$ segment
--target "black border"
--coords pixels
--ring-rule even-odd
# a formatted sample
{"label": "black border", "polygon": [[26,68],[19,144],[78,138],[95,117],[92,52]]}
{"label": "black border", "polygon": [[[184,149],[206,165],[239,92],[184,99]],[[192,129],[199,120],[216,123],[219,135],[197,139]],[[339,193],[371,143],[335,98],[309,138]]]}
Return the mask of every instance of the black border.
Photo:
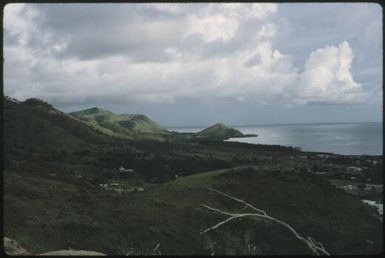
{"label": "black border", "polygon": [[[3,213],[4,207],[4,172],[3,162],[4,154],[4,121],[3,117],[4,111],[3,105],[4,99],[4,79],[3,75],[4,67],[4,43],[3,41],[4,9],[7,3],[39,3],[56,4],[61,3],[63,4],[84,3],[147,3],[221,3],[225,1],[221,1],[169,1],[135,1],[113,0],[106,1],[104,0],[94,0],[90,1],[82,0],[75,1],[71,0],[67,1],[53,0],[41,0],[35,1],[25,0],[27,1],[17,0],[14,1],[6,0],[0,3],[2,8],[1,17],[2,22],[1,31],[1,71],[0,75],[2,79],[1,83],[2,97],[1,95],[0,129],[1,140],[2,147],[0,152],[1,154],[1,160],[0,164],[1,170],[1,174],[0,181],[2,194],[1,199],[1,234],[4,238],[4,217]],[[375,3],[381,6],[383,14],[382,19],[382,34],[384,39],[384,9],[381,0],[373,1],[359,1],[355,0],[347,1],[305,1],[301,0],[291,1],[273,1],[263,0],[261,1],[240,1],[243,2],[270,3],[306,3],[310,4],[315,3]],[[381,257],[385,254],[384,245],[382,250],[379,254],[367,255],[357,255],[364,257]],[[382,48],[383,69],[382,73],[383,83],[382,87],[384,93],[384,45],[383,43]],[[4,252],[4,241],[1,241],[1,256],[10,256]],[[383,134],[385,129],[384,122],[384,96],[382,104],[383,108],[383,118],[382,122]],[[383,140],[383,152],[382,159],[384,162],[384,137]],[[295,257],[307,257],[307,255],[295,255]],[[385,232],[384,221],[383,223],[383,237]],[[264,255],[261,257],[273,257],[268,255]],[[237,257],[248,257],[246,256],[234,256]],[[385,196],[383,191],[383,200]],[[348,255],[337,255],[339,256],[346,256]],[[73,256],[77,258],[82,256]],[[137,256],[141,258],[146,256]],[[230,1],[234,3],[238,1]],[[24,257],[30,257],[29,255]],[[336,255],[330,255],[333,256],[338,256]],[[382,183],[384,186],[384,181]]]}

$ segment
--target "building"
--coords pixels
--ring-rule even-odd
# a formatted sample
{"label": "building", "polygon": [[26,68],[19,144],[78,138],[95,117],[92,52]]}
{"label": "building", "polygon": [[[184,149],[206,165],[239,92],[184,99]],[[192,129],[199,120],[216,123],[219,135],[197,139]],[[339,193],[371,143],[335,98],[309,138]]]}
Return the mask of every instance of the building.
{"label": "building", "polygon": [[347,167],[347,171],[349,172],[356,173],[362,172],[362,168],[361,167],[349,166],[351,167]]}
{"label": "building", "polygon": [[383,185],[367,184],[366,184],[364,188],[364,191],[370,193],[374,194],[381,193],[382,193],[383,189]]}
{"label": "building", "polygon": [[134,171],[134,169],[128,168],[126,169],[122,166],[120,166],[118,170],[120,172],[124,172],[133,173]]}

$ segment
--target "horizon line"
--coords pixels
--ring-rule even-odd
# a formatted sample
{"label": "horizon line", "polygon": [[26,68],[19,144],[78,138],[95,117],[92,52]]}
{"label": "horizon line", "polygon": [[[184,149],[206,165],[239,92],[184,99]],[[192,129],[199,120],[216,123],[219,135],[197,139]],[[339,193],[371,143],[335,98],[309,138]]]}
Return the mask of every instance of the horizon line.
{"label": "horizon line", "polygon": [[[381,121],[349,121],[347,122],[300,122],[276,123],[271,123],[251,124],[242,124],[238,125],[232,124],[228,124],[228,126],[235,127],[243,127],[264,126],[269,126],[290,125],[316,125],[337,124],[355,124],[376,123],[384,123]],[[211,123],[208,125],[162,125],[163,127],[170,128],[204,128],[212,125],[216,123]]]}

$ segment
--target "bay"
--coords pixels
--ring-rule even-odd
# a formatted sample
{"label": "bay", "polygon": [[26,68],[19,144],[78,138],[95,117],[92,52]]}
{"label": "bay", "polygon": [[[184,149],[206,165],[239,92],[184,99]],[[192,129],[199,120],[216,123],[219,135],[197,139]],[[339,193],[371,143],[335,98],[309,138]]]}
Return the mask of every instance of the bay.
{"label": "bay", "polygon": [[[231,138],[226,141],[243,142],[257,144],[272,144],[299,147],[304,151],[326,152],[347,155],[383,155],[383,134],[382,123],[374,123],[337,123],[303,124],[258,125],[248,126],[230,126],[239,130],[245,134],[257,134],[259,137]],[[203,129],[202,127],[175,127],[167,129],[179,132],[197,132]]]}

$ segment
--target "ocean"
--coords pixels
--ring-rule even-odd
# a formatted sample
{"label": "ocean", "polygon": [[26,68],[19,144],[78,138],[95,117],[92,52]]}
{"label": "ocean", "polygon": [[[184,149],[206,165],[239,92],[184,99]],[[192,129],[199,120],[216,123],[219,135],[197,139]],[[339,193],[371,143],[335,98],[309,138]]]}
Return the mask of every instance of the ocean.
{"label": "ocean", "polygon": [[[226,141],[232,141],[259,144],[274,144],[299,147],[304,151],[326,152],[347,155],[383,155],[383,138],[382,123],[376,123],[335,123],[313,124],[292,124],[270,125],[242,126],[230,126],[239,130],[245,134],[257,134],[259,137],[231,138]],[[167,130],[182,132],[197,132],[203,129],[202,127],[174,127]]]}

